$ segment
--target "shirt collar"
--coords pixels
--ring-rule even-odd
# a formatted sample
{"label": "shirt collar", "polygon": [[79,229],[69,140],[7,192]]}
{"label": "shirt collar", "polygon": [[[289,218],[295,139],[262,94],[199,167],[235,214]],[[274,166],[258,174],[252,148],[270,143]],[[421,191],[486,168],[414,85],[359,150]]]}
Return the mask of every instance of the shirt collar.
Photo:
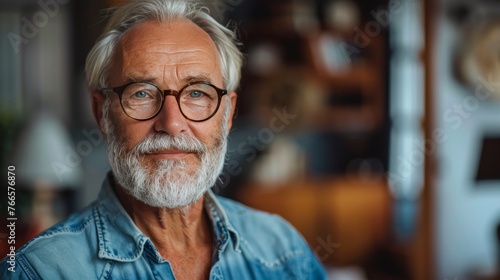
{"label": "shirt collar", "polygon": [[229,236],[234,246],[234,251],[239,251],[239,235],[230,222],[223,207],[220,204],[212,190],[208,190],[205,196],[204,204],[207,211],[213,223],[217,244],[218,250],[223,252],[229,242]]}
{"label": "shirt collar", "polygon": [[112,260],[121,261],[134,261],[142,255],[144,249],[144,245],[149,239],[137,227],[119,201],[111,185],[112,176],[109,172],[107,177],[102,184],[102,188],[98,196],[97,205],[93,210],[94,217],[96,224],[99,245],[99,257]]}
{"label": "shirt collar", "polygon": [[[93,212],[97,230],[99,251],[97,255],[101,258],[125,262],[135,261],[143,254],[145,246],[150,246],[154,251],[155,258],[160,262],[164,262],[160,255],[148,237],[143,234],[137,227],[119,201],[111,185],[112,176],[111,171],[104,181],[96,203]],[[205,196],[204,205],[213,223],[214,233],[219,251],[224,251],[228,243],[232,242],[236,251],[239,251],[239,235],[230,223],[224,210],[211,190],[208,190]]]}

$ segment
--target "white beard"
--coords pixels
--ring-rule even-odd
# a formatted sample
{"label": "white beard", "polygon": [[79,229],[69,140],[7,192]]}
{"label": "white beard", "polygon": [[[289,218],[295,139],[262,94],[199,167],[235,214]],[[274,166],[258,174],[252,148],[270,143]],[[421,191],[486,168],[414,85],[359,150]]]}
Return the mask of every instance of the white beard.
{"label": "white beard", "polygon": [[[199,200],[209,188],[213,186],[222,171],[227,147],[227,123],[231,106],[227,103],[220,130],[214,140],[213,147],[209,148],[196,138],[182,134],[178,136],[171,136],[164,133],[150,134],[133,148],[130,152],[125,152],[125,139],[116,138],[116,133],[109,117],[110,98],[106,99],[103,111],[103,125],[108,143],[109,157],[110,164],[116,181],[128,194],[150,206],[173,209],[188,206]],[[141,161],[147,153],[168,149],[195,152],[199,161],[199,166],[189,166],[185,160],[158,160],[156,166],[143,166]]]}

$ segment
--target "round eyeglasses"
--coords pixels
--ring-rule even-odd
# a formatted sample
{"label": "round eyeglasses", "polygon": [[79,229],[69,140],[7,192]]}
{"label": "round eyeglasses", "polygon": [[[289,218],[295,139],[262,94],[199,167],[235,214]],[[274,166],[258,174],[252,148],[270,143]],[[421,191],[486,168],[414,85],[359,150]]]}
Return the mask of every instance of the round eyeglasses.
{"label": "round eyeglasses", "polygon": [[175,96],[181,113],[186,119],[197,122],[206,121],[215,115],[219,108],[222,96],[227,94],[227,90],[221,89],[207,82],[194,82],[188,84],[178,91],[174,90],[162,90],[152,83],[148,82],[132,82],[122,86],[111,88],[105,88],[100,91],[103,93],[116,92],[119,96],[121,106],[125,114],[131,118],[136,120],[143,121],[154,118],[162,109],[166,96],[170,95]]}

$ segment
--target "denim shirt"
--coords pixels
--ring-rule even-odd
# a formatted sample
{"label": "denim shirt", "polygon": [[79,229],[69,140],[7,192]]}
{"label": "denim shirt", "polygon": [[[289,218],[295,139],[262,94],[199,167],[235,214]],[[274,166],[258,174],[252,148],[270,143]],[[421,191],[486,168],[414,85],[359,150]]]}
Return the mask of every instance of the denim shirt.
{"label": "denim shirt", "polygon": [[[10,266],[6,257],[0,264],[0,279],[175,279],[170,263],[160,255],[151,240],[140,231],[121,205],[107,179],[106,178],[97,200],[86,208],[46,231],[26,244],[16,252],[15,272],[8,271]],[[233,201],[219,197],[208,191],[205,196],[205,208],[212,221],[215,239],[212,264],[209,279],[327,279],[326,274],[314,254],[296,230],[280,217],[251,209]]]}

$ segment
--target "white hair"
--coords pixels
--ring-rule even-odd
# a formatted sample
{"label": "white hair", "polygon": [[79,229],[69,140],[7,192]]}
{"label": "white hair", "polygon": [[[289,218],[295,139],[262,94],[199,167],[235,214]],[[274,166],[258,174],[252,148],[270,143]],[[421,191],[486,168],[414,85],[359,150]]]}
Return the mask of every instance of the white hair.
{"label": "white hair", "polygon": [[238,48],[235,33],[229,29],[220,24],[208,14],[208,8],[199,7],[188,0],[130,0],[114,8],[112,15],[102,35],[90,52],[87,58],[85,69],[88,81],[88,86],[91,91],[99,90],[108,86],[109,70],[110,70],[113,52],[119,41],[130,28],[142,22],[150,20],[155,20],[161,22],[170,22],[178,20],[189,20],[201,28],[211,37],[218,51],[224,84],[224,86],[229,92],[235,91],[239,83],[241,67],[243,62],[243,56]]}

